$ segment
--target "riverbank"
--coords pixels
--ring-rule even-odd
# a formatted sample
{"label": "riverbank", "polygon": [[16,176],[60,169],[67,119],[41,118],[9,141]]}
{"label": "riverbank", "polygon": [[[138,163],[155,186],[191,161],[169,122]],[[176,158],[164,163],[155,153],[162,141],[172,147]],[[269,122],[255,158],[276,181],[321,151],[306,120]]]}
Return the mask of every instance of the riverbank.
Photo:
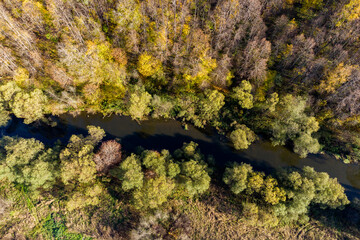
{"label": "riverbank", "polygon": [[4,135],[14,136],[17,135],[23,137],[29,138],[33,137],[47,144],[54,144],[58,139],[66,143],[72,134],[86,134],[86,126],[91,125],[98,126],[105,130],[106,134],[106,139],[112,139],[119,138],[124,150],[130,152],[134,152],[137,147],[141,146],[146,149],[152,149],[156,150],[167,149],[172,151],[182,146],[183,143],[193,141],[198,143],[203,152],[214,156],[219,167],[223,167],[230,162],[243,162],[251,164],[256,169],[269,174],[273,173],[277,170],[289,168],[301,169],[304,166],[311,166],[317,171],[326,172],[332,177],[336,177],[345,188],[347,194],[350,199],[356,197],[360,198],[360,166],[356,164],[346,164],[327,154],[311,154],[306,158],[301,158],[290,150],[282,146],[278,146],[274,147],[270,142],[262,139],[258,140],[245,150],[239,151],[234,150],[229,142],[215,131],[209,128],[205,130],[196,128],[192,125],[188,123],[188,130],[183,129],[182,123],[175,120],[163,120],[153,119],[142,121],[140,124],[129,117],[113,115],[106,117],[100,114],[90,114],[82,113],[76,117],[69,114],[62,115],[53,119],[57,123],[57,127],[52,127],[28,125],[24,124],[20,119],[13,118],[12,122],[3,132]]}

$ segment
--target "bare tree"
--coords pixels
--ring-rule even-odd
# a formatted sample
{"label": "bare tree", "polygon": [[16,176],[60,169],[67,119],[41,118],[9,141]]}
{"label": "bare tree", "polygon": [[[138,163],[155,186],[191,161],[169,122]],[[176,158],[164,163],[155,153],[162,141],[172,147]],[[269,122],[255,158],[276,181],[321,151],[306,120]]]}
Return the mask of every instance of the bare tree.
{"label": "bare tree", "polygon": [[99,150],[94,156],[94,162],[96,163],[97,171],[101,172],[106,173],[108,172],[109,168],[121,162],[121,145],[117,142],[114,140],[108,140],[110,141],[103,142]]}

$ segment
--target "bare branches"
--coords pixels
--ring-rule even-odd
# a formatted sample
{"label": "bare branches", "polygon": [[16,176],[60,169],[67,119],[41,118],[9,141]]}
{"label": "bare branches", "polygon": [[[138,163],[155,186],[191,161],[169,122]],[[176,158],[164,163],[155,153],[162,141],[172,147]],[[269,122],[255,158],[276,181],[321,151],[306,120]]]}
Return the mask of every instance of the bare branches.
{"label": "bare branches", "polygon": [[93,159],[96,164],[97,171],[107,173],[110,168],[115,165],[119,164],[121,160],[121,146],[119,143],[114,140],[108,140],[110,141],[103,142],[98,152],[95,154]]}

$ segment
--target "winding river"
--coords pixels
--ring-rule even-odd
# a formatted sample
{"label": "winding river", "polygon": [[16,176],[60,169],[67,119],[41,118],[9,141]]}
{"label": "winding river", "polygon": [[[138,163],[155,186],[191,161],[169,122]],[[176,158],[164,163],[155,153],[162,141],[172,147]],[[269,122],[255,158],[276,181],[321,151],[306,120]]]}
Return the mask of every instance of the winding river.
{"label": "winding river", "polygon": [[288,149],[281,146],[273,147],[269,141],[259,140],[252,144],[247,150],[241,151],[234,151],[224,136],[219,135],[211,129],[201,130],[197,129],[190,125],[187,131],[184,129],[179,121],[171,120],[149,120],[143,121],[140,125],[135,121],[128,117],[115,115],[104,118],[101,114],[89,115],[84,113],[74,117],[68,114],[53,119],[57,122],[57,127],[53,127],[30,125],[26,125],[19,119],[14,118],[9,126],[2,130],[3,135],[15,136],[16,135],[27,138],[33,137],[47,144],[52,144],[58,139],[66,143],[72,134],[86,134],[86,125],[92,125],[99,126],[105,130],[107,134],[106,139],[119,138],[123,147],[127,151],[133,151],[137,146],[141,146],[147,149],[152,149],[156,150],[165,149],[174,150],[181,147],[184,142],[194,141],[198,143],[202,153],[214,155],[216,162],[220,167],[231,161],[245,162],[250,163],[255,169],[270,173],[278,169],[287,167],[300,168],[307,165],[313,167],[318,171],[327,172],[332,177],[336,177],[345,188],[347,194],[350,199],[356,197],[360,198],[360,166],[353,164],[345,164],[331,156],[326,154],[313,154],[304,159],[299,158],[299,156]]}

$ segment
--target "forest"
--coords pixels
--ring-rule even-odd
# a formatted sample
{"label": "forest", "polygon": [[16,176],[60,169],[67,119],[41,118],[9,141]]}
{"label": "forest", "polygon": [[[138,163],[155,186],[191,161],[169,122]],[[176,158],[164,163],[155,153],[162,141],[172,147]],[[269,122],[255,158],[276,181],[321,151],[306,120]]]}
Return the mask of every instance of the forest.
{"label": "forest", "polygon": [[[237,151],[246,149],[259,138],[269,139],[274,146],[283,144],[304,159],[308,154],[327,153],[346,163],[359,164],[360,157],[360,2],[356,0],[83,0],[0,0],[0,126],[6,128],[14,117],[22,119],[25,124],[53,124],[49,118],[67,113],[76,115],[82,112],[129,116],[140,124],[146,119],[176,119],[186,125],[191,124],[198,128],[213,128],[227,139]],[[337,180],[310,167],[266,174],[245,163],[234,163],[220,169],[215,165],[217,159],[203,155],[195,142],[184,143],[182,148],[173,152],[138,148],[136,152],[127,152],[117,140],[103,140],[105,131],[95,126],[88,126],[88,135],[74,135],[67,141],[49,146],[34,138],[2,136],[0,143],[0,239],[269,239],[316,239],[323,235],[328,239],[360,239],[360,202],[357,198],[350,202]]]}

